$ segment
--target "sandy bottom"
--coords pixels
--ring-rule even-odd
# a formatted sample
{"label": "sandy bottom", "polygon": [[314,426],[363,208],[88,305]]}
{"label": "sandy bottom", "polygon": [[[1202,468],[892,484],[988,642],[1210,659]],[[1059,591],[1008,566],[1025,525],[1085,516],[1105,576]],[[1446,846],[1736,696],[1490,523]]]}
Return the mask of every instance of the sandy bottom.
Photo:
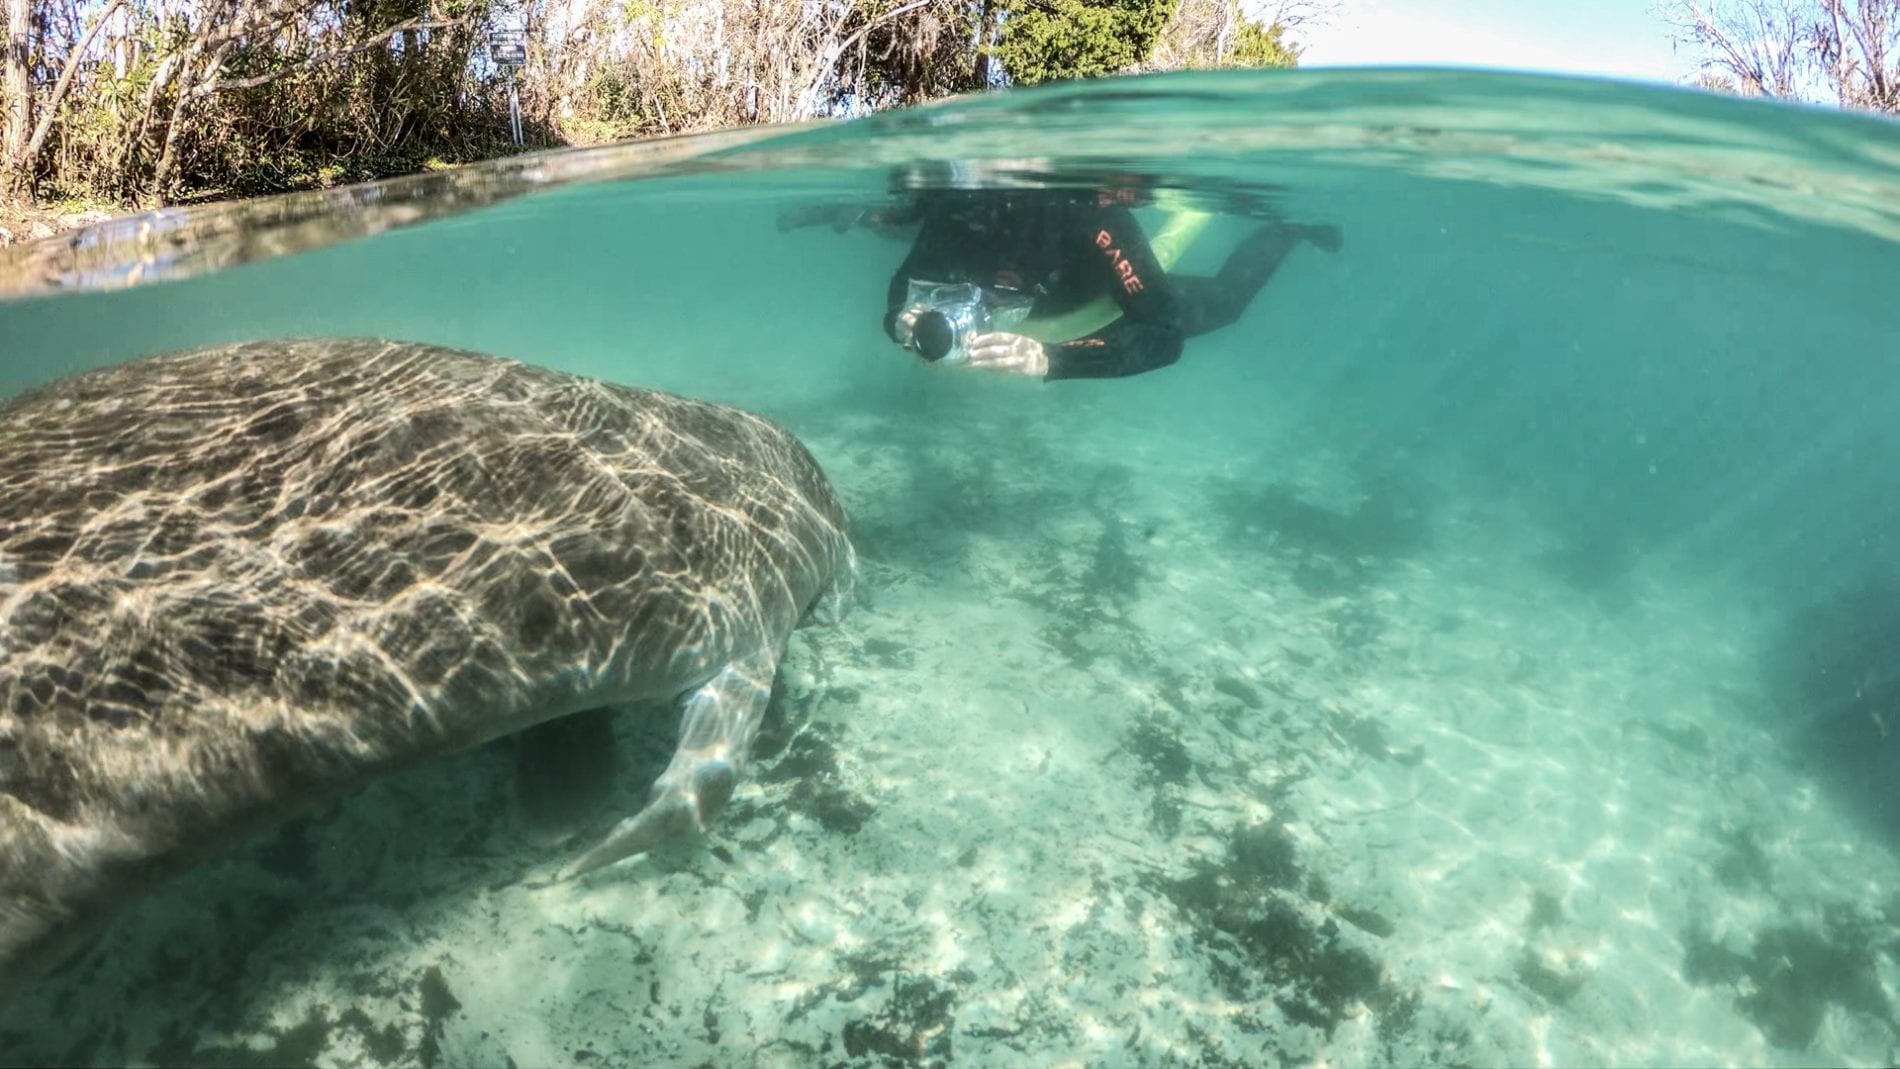
{"label": "sandy bottom", "polygon": [[[1640,569],[1602,583],[1524,514],[1427,471],[1385,473],[1319,449],[1287,454],[1272,470],[1154,439],[1101,463],[1072,459],[1086,412],[1027,422],[974,403],[957,415],[967,449],[913,432],[902,413],[835,415],[805,434],[855,513],[866,597],[842,626],[798,633],[763,758],[712,839],[560,885],[545,878],[581,846],[535,838],[518,812],[506,743],[395,779],[192,874],[123,918],[98,948],[0,1017],[0,1060],[26,1062],[480,1066],[905,1065],[1057,1066],[1878,1064],[1900,1057],[1900,870],[1769,737],[1745,613],[1718,593]],[[628,768],[665,756],[670,718],[647,716],[620,725]],[[638,804],[642,770],[586,834]]]}

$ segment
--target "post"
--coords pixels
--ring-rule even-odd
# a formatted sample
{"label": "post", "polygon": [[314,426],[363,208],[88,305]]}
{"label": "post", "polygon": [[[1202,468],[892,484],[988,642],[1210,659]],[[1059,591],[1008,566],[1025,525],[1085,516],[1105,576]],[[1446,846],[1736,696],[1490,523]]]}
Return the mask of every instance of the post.
{"label": "post", "polygon": [[511,129],[514,143],[520,146],[524,141],[519,107],[518,90],[515,75],[515,68],[511,65],[508,69],[508,83],[510,106]]}
{"label": "post", "polygon": [[506,72],[510,110],[510,125],[514,143],[521,146],[524,142],[520,113],[516,72],[526,61],[525,29],[517,27],[494,29],[487,36],[492,61]]}

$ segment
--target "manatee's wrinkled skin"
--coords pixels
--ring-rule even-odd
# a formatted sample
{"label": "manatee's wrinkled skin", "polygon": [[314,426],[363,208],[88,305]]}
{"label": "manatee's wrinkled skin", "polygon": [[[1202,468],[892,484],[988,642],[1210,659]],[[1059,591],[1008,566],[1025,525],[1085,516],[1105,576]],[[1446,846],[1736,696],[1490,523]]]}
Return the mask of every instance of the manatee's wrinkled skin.
{"label": "manatee's wrinkled skin", "polygon": [[789,633],[819,598],[840,592],[854,568],[843,512],[818,465],[787,431],[745,412],[443,348],[359,339],[256,342],[156,357],[72,377],[0,404],[0,998],[46,972],[130,900],[232,841],[403,767],[578,711],[685,694],[681,743],[649,806],[566,871],[573,875],[703,826],[723,805],[744,762]]}

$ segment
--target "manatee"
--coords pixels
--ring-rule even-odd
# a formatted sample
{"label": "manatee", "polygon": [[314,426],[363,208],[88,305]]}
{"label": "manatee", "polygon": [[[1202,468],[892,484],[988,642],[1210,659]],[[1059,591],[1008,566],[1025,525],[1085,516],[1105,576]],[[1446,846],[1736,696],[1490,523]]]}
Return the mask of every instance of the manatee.
{"label": "manatee", "polygon": [[734,791],[794,626],[843,595],[856,568],[843,510],[819,466],[791,433],[752,413],[463,351],[365,338],[262,341],[151,357],[69,377],[0,404],[0,998],[67,958],[124,905],[232,842],[404,767],[573,714],[677,697],[682,717],[678,747],[644,807],[561,871],[573,877],[707,827]]}

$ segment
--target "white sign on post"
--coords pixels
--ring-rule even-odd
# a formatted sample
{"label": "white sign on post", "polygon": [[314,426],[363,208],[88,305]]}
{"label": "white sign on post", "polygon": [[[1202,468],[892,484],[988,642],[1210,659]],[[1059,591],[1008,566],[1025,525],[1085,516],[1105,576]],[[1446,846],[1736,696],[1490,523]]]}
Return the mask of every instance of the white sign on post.
{"label": "white sign on post", "polygon": [[506,71],[508,79],[511,131],[514,143],[518,145],[524,143],[519,110],[519,98],[515,78],[515,71],[526,63],[525,31],[518,29],[496,29],[488,34],[488,44],[491,56],[496,65]]}
{"label": "white sign on post", "polygon": [[526,60],[525,34],[519,30],[497,30],[488,34],[488,43],[494,62],[498,65],[508,67],[518,67],[524,65]]}

